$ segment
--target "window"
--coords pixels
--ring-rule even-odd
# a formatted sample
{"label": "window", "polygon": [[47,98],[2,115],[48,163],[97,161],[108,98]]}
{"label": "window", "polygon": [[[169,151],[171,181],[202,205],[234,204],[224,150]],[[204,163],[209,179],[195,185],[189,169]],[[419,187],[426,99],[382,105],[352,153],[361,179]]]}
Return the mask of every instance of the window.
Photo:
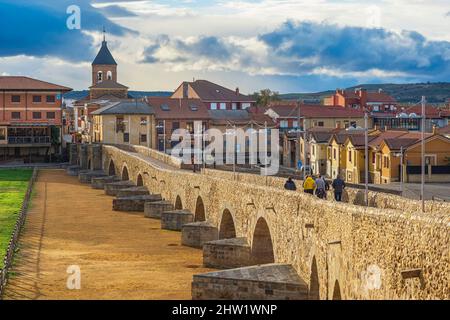
{"label": "window", "polygon": [[194,131],[194,123],[192,122],[187,122],[186,125],[186,129],[189,133],[193,133]]}
{"label": "window", "polygon": [[349,162],[352,162],[352,151],[349,151],[349,156],[348,154],[349,160]]}
{"label": "window", "polygon": [[47,112],[47,116],[46,114],[47,119],[55,119],[56,117],[56,116],[55,112]]}
{"label": "window", "polygon": [[147,135],[145,134],[141,134],[140,139],[140,140],[142,143],[146,143],[147,141]]}
{"label": "window", "polygon": [[211,103],[210,106],[211,110],[217,110],[217,103]]}
{"label": "window", "polygon": [[344,123],[344,127],[345,129],[349,128],[349,121],[345,120]]}
{"label": "window", "polygon": [[298,121],[293,121],[293,127],[295,128],[299,128]]}
{"label": "window", "polygon": [[194,104],[191,104],[190,107],[191,111],[198,111],[198,106]]}
{"label": "window", "polygon": [[165,125],[164,121],[158,121],[157,129],[157,133],[160,134],[164,134],[165,129]]}
{"label": "window", "polygon": [[147,124],[147,118],[145,117],[141,117],[140,119],[140,123],[142,126],[146,126]]}
{"label": "window", "polygon": [[357,126],[357,122],[355,121],[351,121],[350,125],[352,126],[350,127],[356,128]]}
{"label": "window", "polygon": [[41,119],[42,115],[41,116],[41,112],[33,112],[32,115],[33,119]]}
{"label": "window", "polygon": [[226,110],[226,103],[220,103],[220,110]]}
{"label": "window", "polygon": [[170,108],[168,104],[161,104],[160,108],[162,109],[160,110],[166,111],[170,111]]}
{"label": "window", "polygon": [[315,156],[316,150],[316,146],[313,146],[312,149],[312,155]]}
{"label": "window", "polygon": [[42,97],[38,95],[33,95],[32,100],[33,103],[41,103],[42,99]]}
{"label": "window", "polygon": [[97,78],[98,82],[104,81],[103,80],[103,75],[102,71],[99,71],[97,75]]}
{"label": "window", "polygon": [[53,95],[47,95],[46,98],[46,102],[49,103],[55,103],[56,99],[57,98]]}
{"label": "window", "polygon": [[113,72],[109,71],[107,73],[107,80],[112,80],[112,73]]}
{"label": "window", "polygon": [[385,168],[389,168],[389,158],[390,157],[386,156],[382,159],[384,160],[383,163],[383,167]]}
{"label": "window", "polygon": [[337,154],[336,149],[333,148],[333,159],[336,160],[337,158]]}
{"label": "window", "polygon": [[178,122],[173,122],[172,125],[172,132],[180,128],[180,123]]}
{"label": "window", "polygon": [[374,105],[373,107],[373,111],[377,112],[381,110],[380,109],[379,105]]}
{"label": "window", "polygon": [[376,154],[374,153],[372,153],[372,162],[375,166],[376,162]]}
{"label": "window", "polygon": [[287,120],[284,120],[280,121],[280,128],[288,128],[289,124],[288,126],[288,122]]}
{"label": "window", "polygon": [[11,114],[11,118],[14,119],[20,119],[21,117],[21,113],[19,112],[12,112]]}
{"label": "window", "polygon": [[323,121],[319,121],[318,124],[319,127],[324,127],[324,122]]}
{"label": "window", "polygon": [[0,140],[6,140],[6,128],[0,128]]}
{"label": "window", "polygon": [[237,103],[232,103],[232,110],[237,110]]}
{"label": "window", "polygon": [[243,103],[242,106],[243,111],[244,110],[248,108],[250,108],[251,104],[249,103]]}
{"label": "window", "polygon": [[125,143],[129,143],[129,133],[123,133],[123,140]]}
{"label": "window", "polygon": [[14,103],[20,103],[21,99],[21,96],[19,95],[12,95],[11,98],[11,102]]}

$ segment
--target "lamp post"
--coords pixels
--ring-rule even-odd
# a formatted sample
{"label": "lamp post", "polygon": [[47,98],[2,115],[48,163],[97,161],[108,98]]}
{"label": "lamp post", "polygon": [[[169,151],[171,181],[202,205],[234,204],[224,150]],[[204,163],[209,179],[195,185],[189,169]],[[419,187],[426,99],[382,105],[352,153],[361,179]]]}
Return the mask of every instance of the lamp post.
{"label": "lamp post", "polygon": [[369,205],[368,187],[369,171],[369,162],[368,141],[368,116],[367,107],[365,110],[364,117],[364,121],[365,125],[364,129],[365,135],[365,203],[368,208]]}
{"label": "lamp post", "polygon": [[421,104],[422,106],[422,115],[421,146],[421,196],[422,208],[422,212],[425,212],[425,197],[424,193],[425,193],[424,187],[425,183],[425,134],[426,112],[425,108],[426,100],[425,96],[422,96]]}

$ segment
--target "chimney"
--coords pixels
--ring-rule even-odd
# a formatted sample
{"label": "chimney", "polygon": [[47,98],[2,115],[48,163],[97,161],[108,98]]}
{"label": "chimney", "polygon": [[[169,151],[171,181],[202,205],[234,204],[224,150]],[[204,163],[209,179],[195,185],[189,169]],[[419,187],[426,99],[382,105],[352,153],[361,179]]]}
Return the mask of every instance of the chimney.
{"label": "chimney", "polygon": [[438,134],[438,129],[436,125],[433,125],[433,127],[432,132],[433,136]]}
{"label": "chimney", "polygon": [[360,104],[362,109],[365,109],[367,106],[367,99],[368,101],[367,94],[367,90],[365,89],[359,88],[357,93],[360,99]]}
{"label": "chimney", "polygon": [[236,95],[239,96],[240,92],[240,90],[238,86],[236,89]]}

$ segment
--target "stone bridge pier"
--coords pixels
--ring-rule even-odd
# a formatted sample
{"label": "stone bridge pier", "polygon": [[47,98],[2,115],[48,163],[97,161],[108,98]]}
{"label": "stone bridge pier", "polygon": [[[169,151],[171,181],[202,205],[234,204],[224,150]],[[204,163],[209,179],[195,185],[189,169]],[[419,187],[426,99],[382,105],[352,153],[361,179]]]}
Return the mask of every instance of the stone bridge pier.
{"label": "stone bridge pier", "polygon": [[[159,166],[145,157],[154,151],[127,151],[105,144],[101,149],[102,168],[106,176],[115,176],[136,186],[144,186],[153,194],[161,195],[161,202],[152,204],[144,203],[143,210],[148,217],[161,219],[181,227],[183,244],[203,249],[204,264],[221,270],[194,276],[192,284],[192,299],[450,299],[448,275],[449,212],[450,206],[431,203],[426,205],[433,210],[425,214],[415,211],[420,207],[395,196],[377,194],[373,206],[368,208],[349,203],[339,203],[321,200],[307,194],[287,191],[282,188],[283,179],[267,186],[267,178],[250,175],[235,179],[232,174],[211,170],[202,174]],[[166,155],[156,154],[160,162],[171,162]],[[86,154],[82,148],[77,150],[79,159]],[[81,166],[87,160],[81,160],[77,163]]]}

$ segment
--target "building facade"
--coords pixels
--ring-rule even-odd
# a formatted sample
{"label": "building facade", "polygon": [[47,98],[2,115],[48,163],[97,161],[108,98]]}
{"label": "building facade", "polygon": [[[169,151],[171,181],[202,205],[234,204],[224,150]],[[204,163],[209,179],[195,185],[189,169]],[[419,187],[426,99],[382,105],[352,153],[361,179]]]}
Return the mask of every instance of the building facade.
{"label": "building facade", "polygon": [[62,135],[62,95],[73,89],[66,87],[31,78],[18,76],[1,76],[0,81],[0,161],[6,161],[16,159],[28,162],[43,161],[52,161],[61,151],[63,146]]}

